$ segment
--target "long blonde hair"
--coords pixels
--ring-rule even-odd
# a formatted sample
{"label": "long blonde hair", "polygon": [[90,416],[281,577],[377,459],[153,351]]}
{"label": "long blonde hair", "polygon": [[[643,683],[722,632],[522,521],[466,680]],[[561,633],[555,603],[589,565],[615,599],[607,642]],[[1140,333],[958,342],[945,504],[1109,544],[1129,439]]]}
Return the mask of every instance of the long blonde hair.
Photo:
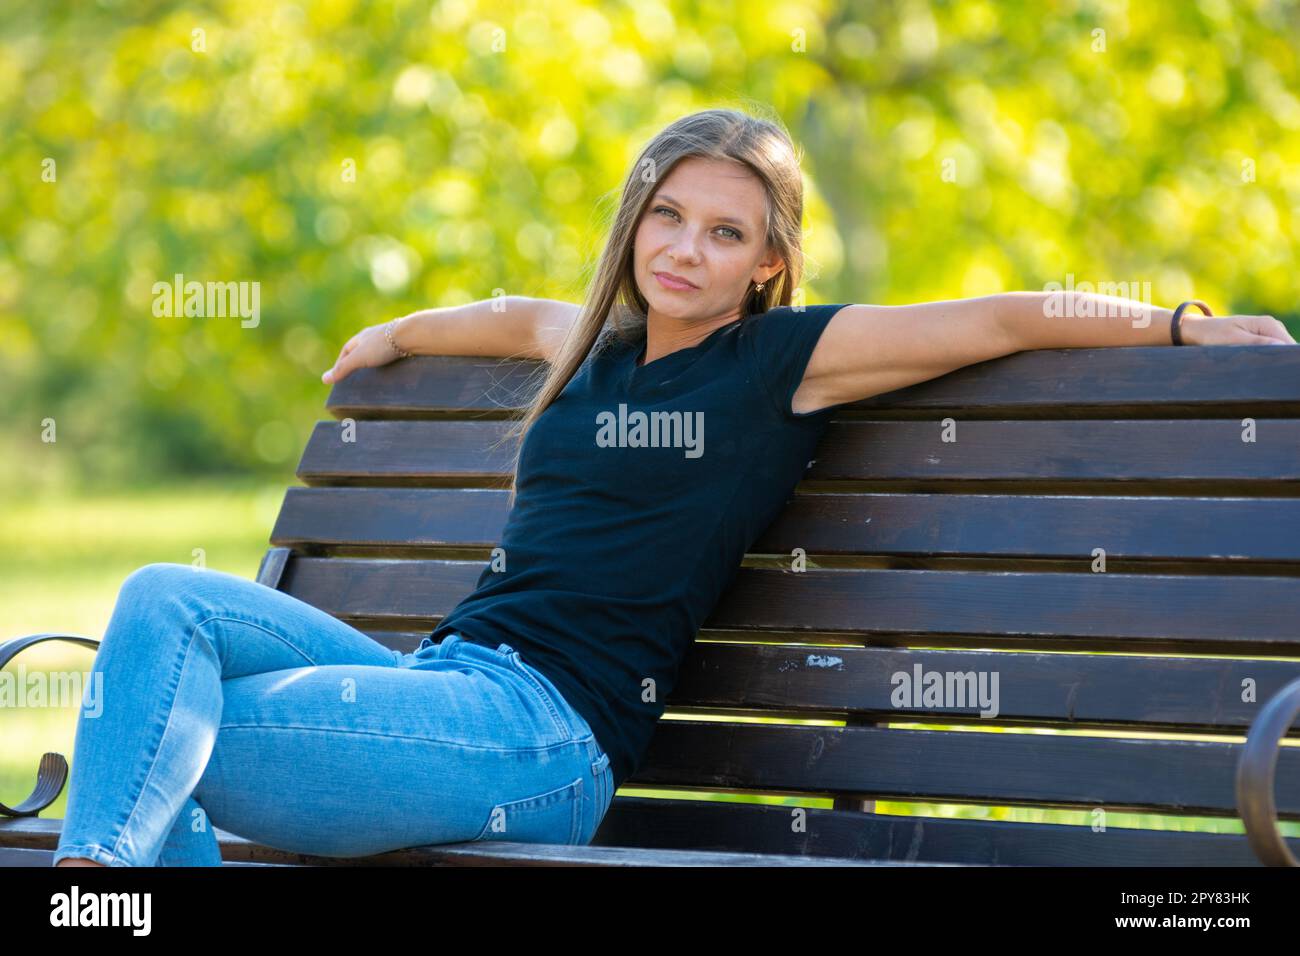
{"label": "long blonde hair", "polygon": [[525,433],[565,388],[594,348],[605,348],[611,335],[633,342],[645,342],[648,305],[636,284],[632,249],[638,224],[659,183],[686,157],[699,157],[740,163],[758,177],[766,192],[765,237],[769,247],[784,259],[785,267],[757,290],[752,280],[742,304],[742,315],[761,313],[774,306],[790,305],[803,273],[802,230],[803,198],[801,155],[778,118],[760,118],[735,109],[715,108],[686,115],[663,129],[643,148],[624,181],[621,201],[580,312],[527,409],[500,441],[518,439],[510,486],[510,504],[514,499],[520,453]]}

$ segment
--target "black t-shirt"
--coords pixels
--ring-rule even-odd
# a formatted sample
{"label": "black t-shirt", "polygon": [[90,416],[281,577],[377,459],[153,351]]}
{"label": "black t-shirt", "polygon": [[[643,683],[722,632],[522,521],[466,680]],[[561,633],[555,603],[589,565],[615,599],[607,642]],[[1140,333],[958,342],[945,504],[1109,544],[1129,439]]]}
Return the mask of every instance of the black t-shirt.
{"label": "black t-shirt", "polygon": [[722,325],[701,342],[637,367],[644,346],[615,337],[598,343],[557,399],[529,428],[521,450],[515,500],[503,530],[504,569],[485,568],[474,589],[430,633],[435,642],[455,632],[491,645],[508,643],[551,681],[589,724],[610,759],[616,788],[637,769],[677,678],[679,663],[756,537],[775,519],[805,471],[835,406],[802,415],[791,412],[791,402],[821,332],[842,304],[776,308]]}

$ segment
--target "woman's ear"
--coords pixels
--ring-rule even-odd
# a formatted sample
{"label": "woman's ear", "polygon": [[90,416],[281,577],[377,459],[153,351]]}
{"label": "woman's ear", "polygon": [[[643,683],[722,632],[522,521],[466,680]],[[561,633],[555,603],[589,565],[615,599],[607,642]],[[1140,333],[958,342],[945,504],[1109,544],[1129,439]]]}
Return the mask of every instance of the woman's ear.
{"label": "woman's ear", "polygon": [[759,263],[759,267],[767,271],[765,275],[754,281],[765,283],[776,277],[785,267],[785,263],[782,256],[769,246],[767,257]]}

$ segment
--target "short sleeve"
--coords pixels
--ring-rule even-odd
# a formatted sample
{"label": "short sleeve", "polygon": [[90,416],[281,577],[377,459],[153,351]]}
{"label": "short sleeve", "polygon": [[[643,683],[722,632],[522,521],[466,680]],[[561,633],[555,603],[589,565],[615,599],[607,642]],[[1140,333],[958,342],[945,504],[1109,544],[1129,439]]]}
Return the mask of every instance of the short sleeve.
{"label": "short sleeve", "polygon": [[822,304],[795,308],[784,305],[746,318],[748,347],[758,375],[778,414],[785,419],[796,421],[811,418],[830,408],[807,413],[795,413],[791,410],[793,397],[803,379],[808,363],[824,329],[844,304]]}

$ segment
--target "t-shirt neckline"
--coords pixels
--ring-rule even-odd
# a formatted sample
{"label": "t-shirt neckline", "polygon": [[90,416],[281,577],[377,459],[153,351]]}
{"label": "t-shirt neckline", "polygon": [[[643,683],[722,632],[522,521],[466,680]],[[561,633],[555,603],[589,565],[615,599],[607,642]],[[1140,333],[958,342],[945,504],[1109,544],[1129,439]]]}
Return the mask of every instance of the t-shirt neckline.
{"label": "t-shirt neckline", "polygon": [[711,331],[704,339],[692,346],[687,346],[669,353],[643,365],[637,363],[645,351],[646,345],[644,341],[633,354],[631,360],[631,371],[634,378],[638,378],[638,373],[647,372],[656,372],[670,364],[670,360],[681,357],[687,357],[697,354],[710,344],[721,333],[736,326],[748,316],[742,316]]}

